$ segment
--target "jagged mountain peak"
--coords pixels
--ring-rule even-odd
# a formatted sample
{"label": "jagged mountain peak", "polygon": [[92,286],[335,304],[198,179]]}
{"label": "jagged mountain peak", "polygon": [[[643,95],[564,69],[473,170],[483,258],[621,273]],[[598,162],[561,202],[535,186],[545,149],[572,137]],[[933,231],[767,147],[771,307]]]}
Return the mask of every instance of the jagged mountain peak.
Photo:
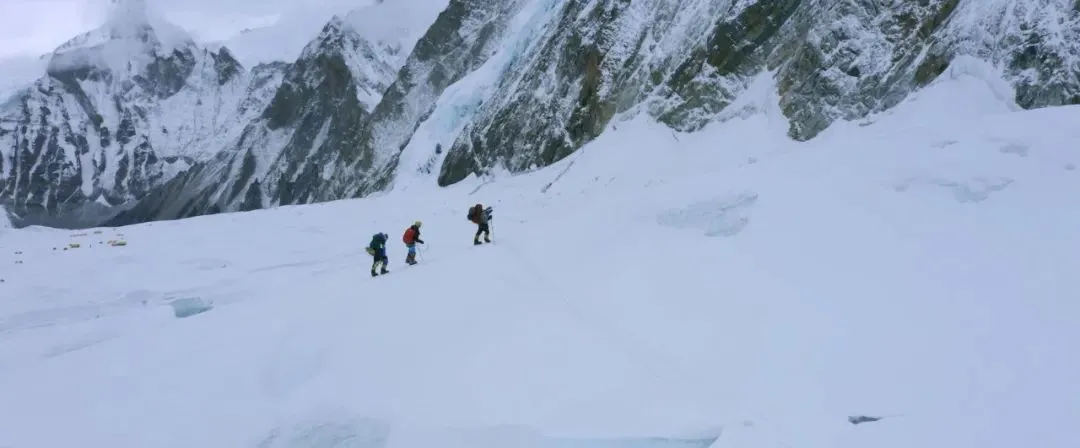
{"label": "jagged mountain peak", "polygon": [[311,59],[315,54],[329,51],[334,52],[341,50],[340,46],[335,43],[343,38],[347,38],[355,40],[361,40],[360,36],[347,26],[341,17],[334,15],[329,20],[322,28],[317,36],[306,44],[301,52],[298,60]]}
{"label": "jagged mountain peak", "polygon": [[378,3],[355,9],[345,16],[333,15],[323,27],[319,34],[304,47],[292,70],[292,81],[310,86],[319,84],[325,76],[339,76],[338,71],[348,71],[350,81],[355,85],[357,98],[368,112],[373,110],[405,61],[412,47],[427,24],[421,26],[416,17],[410,17],[404,25],[386,25],[399,15],[408,11],[408,4],[420,0],[405,0],[399,3]]}
{"label": "jagged mountain peak", "polygon": [[186,30],[170,22],[149,6],[145,0],[111,0],[109,12],[103,24],[97,28],[74,38],[60,46],[54,53],[62,53],[118,41],[137,42],[151,46],[160,51],[168,52],[177,47],[194,44],[194,39]]}
{"label": "jagged mountain peak", "polygon": [[109,13],[105,21],[100,27],[75,37],[58,47],[54,52],[48,66],[48,73],[53,73],[97,69],[107,70],[115,74],[136,73],[158,57],[167,57],[178,50],[195,48],[195,41],[187,31],[163,18],[143,0],[111,0]]}
{"label": "jagged mountain peak", "polygon": [[[410,185],[447,185],[472,176],[486,177],[500,171],[518,173],[556,163],[620,122],[643,114],[678,131],[693,132],[713,123],[765,112],[795,140],[811,140],[838,121],[872,120],[874,115],[893,108],[946,71],[959,71],[973,58],[992,66],[1019,108],[1080,103],[1080,4],[1075,0],[425,0],[368,0],[347,14],[325,13],[301,27],[269,27],[302,42],[282,51],[289,63],[242,71],[228,52],[180,51],[158,59],[145,75],[124,79],[93,71],[71,72],[48,81],[58,91],[76,92],[95,106],[77,125],[131,135],[118,113],[99,119],[96,109],[112,110],[119,102],[93,89],[103,88],[129,103],[135,92],[154,92],[153,105],[186,87],[192,93],[154,109],[140,106],[123,112],[134,118],[161,115],[134,129],[165,156],[194,154],[193,163],[138,184],[137,194],[108,190],[112,197],[128,202],[123,216],[107,222],[120,224],[363,196],[383,189]],[[45,203],[67,197],[68,189],[37,188],[31,204],[20,181],[43,163],[9,176],[15,212]],[[117,23],[136,23],[123,29],[159,31],[151,15],[142,20],[146,1],[117,3]],[[216,96],[237,94],[231,73],[249,73],[239,114],[210,119],[237,103]],[[36,123],[52,112],[27,101],[32,113],[10,108],[21,123]],[[12,155],[25,142],[51,142],[48,126],[10,145]],[[173,109],[185,98],[214,107]],[[204,145],[203,131],[226,136]],[[110,169],[111,152],[102,152],[100,165]],[[189,126],[189,115],[214,126]],[[119,42],[142,42],[131,32]],[[124,168],[144,165],[134,155]],[[108,98],[108,107],[97,105],[98,98]],[[205,89],[215,84],[233,87]]]}
{"label": "jagged mountain peak", "polygon": [[416,43],[434,22],[438,14],[448,6],[449,0],[376,0],[370,4],[351,11],[338,21],[354,31],[362,38],[382,50],[389,58],[388,62],[396,66],[402,66]]}
{"label": "jagged mountain peak", "polygon": [[64,227],[102,220],[118,211],[117,205],[133,201],[197,163],[218,153],[238,137],[246,125],[262,112],[279,82],[286,67],[270,66],[248,71],[224,48],[214,51],[197,44],[188,33],[157,15],[145,0],[114,0],[109,16],[99,27],[69,40],[51,55],[44,75],[0,104],[0,201],[14,217],[16,225],[45,224]]}

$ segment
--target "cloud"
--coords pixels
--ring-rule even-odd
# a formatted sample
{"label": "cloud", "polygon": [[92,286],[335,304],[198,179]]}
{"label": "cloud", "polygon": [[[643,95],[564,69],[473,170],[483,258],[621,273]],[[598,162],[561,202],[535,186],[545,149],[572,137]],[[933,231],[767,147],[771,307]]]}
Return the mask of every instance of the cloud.
{"label": "cloud", "polygon": [[[109,0],[0,0],[0,59],[15,56],[36,56],[50,52],[74,36],[99,26],[106,16]],[[317,8],[328,11],[338,7],[347,10],[370,3],[371,0],[247,0],[148,0],[150,7],[154,8],[170,21],[188,30],[199,40],[208,41],[225,39],[246,28],[263,25],[289,13]]]}
{"label": "cloud", "polygon": [[0,0],[0,57],[23,56],[37,56],[51,51],[64,42],[77,34],[93,28],[101,20],[103,9],[95,10],[97,0]]}
{"label": "cloud", "polygon": [[157,3],[167,18],[192,33],[198,40],[205,41],[225,40],[235,35],[243,29],[269,25],[277,21],[299,16],[322,15],[319,20],[325,23],[334,12],[344,12],[371,3],[371,0],[187,0],[183,1],[159,0],[150,0]]}

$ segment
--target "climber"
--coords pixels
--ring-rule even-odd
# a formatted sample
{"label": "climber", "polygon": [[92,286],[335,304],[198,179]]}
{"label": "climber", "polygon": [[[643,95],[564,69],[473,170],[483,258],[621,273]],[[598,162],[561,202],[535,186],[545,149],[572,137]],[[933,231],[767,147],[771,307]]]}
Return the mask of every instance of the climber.
{"label": "climber", "polygon": [[381,232],[374,235],[368,247],[366,248],[367,252],[373,256],[373,262],[371,270],[371,276],[373,277],[377,276],[376,268],[381,265],[381,271],[378,273],[385,274],[389,272],[387,268],[388,260],[386,253],[386,242],[389,236]]}
{"label": "climber", "polygon": [[421,221],[415,221],[404,233],[402,239],[408,250],[406,261],[407,264],[412,265],[416,264],[416,244],[425,244],[423,240],[420,237],[420,228],[422,224]]}
{"label": "climber", "polygon": [[484,236],[484,242],[489,243],[491,242],[490,235],[490,225],[489,223],[492,218],[492,207],[487,207],[486,209],[479,203],[469,209],[468,219],[479,226],[474,237],[474,245],[478,245],[482,243],[479,240],[482,233]]}

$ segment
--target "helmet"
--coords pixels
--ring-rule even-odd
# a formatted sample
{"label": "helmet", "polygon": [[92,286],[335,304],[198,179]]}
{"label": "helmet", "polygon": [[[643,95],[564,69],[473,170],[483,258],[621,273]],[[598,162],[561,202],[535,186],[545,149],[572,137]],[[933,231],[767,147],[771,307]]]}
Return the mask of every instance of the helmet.
{"label": "helmet", "polygon": [[417,227],[421,227],[422,226],[422,222],[420,221],[416,221],[412,224]]}

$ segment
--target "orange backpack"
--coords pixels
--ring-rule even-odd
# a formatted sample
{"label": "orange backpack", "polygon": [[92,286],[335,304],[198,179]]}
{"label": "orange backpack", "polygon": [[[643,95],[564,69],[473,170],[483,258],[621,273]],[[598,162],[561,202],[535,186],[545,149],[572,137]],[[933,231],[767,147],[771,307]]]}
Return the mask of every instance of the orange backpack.
{"label": "orange backpack", "polygon": [[476,223],[480,223],[480,213],[482,213],[482,204],[477,204],[470,208],[468,214],[468,218],[470,222]]}

